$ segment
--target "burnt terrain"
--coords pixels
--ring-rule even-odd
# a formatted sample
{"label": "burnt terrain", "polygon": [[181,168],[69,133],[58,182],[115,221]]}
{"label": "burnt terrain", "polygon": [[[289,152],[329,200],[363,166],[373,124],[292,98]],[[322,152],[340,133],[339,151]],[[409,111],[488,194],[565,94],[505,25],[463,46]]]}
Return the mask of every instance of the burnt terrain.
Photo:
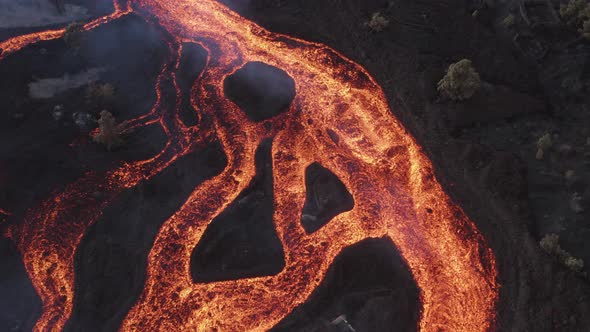
{"label": "burnt terrain", "polygon": [[[333,1],[223,0],[228,6],[269,30],[328,45],[365,67],[384,89],[393,112],[422,145],[436,167],[437,175],[447,191],[481,230],[497,258],[501,288],[496,325],[496,331],[585,331],[590,329],[590,246],[587,241],[590,229],[590,43],[560,22],[537,25],[533,20],[550,20],[560,2],[547,2],[547,8],[529,7],[524,1],[402,0]],[[3,223],[19,223],[27,209],[89,171],[102,172],[125,161],[148,159],[162,149],[166,137],[157,125],[126,133],[123,145],[109,152],[88,137],[102,108],[108,108],[120,122],[148,112],[155,101],[154,84],[168,51],[160,30],[132,15],[83,34],[79,49],[72,49],[62,39],[35,44],[0,61],[0,189],[0,206],[12,215],[0,217]],[[115,331],[142,290],[147,256],[160,225],[183,203],[196,185],[221,172],[227,161],[218,143],[210,143],[179,159],[161,173],[120,194],[85,235],[76,253],[76,299],[66,331]],[[358,331],[415,331],[420,311],[418,288],[393,242],[371,238],[344,250],[337,258],[322,283],[312,296],[272,330],[281,331],[349,331],[348,324]],[[229,207],[215,219],[193,252],[191,271],[196,282],[278,274],[285,262],[272,223],[272,183],[269,140],[260,145],[256,157],[256,177]],[[226,95],[255,121],[261,121],[284,111],[294,96],[292,81],[280,69],[252,62],[225,81]],[[29,281],[20,256],[10,239],[0,238],[0,294],[0,331],[30,331],[41,310],[41,301]],[[308,233],[316,231],[338,214],[351,209],[355,202],[337,177],[317,163],[306,169],[306,201],[300,221]],[[38,79],[72,75],[93,68],[101,68],[98,81],[115,86],[115,98],[106,105],[89,104],[84,85],[44,99],[30,98],[28,84]],[[480,92],[466,102],[449,102],[440,98],[435,87],[448,65],[466,57],[472,60],[484,83]],[[186,92],[205,64],[206,53],[198,47],[187,45],[178,72],[179,87]],[[587,263],[581,272],[572,271],[539,247],[539,241],[548,233],[559,234],[561,248]],[[536,141],[549,132],[554,144],[543,160],[536,159]],[[372,31],[365,23],[378,11],[391,22],[382,32]],[[182,120],[188,125],[200,123],[187,100],[182,100]],[[87,5],[95,16],[110,11],[109,5]],[[22,29],[0,31],[1,39],[22,33]],[[509,14],[517,21],[508,28],[500,23]],[[334,321],[344,314],[348,323]]]}

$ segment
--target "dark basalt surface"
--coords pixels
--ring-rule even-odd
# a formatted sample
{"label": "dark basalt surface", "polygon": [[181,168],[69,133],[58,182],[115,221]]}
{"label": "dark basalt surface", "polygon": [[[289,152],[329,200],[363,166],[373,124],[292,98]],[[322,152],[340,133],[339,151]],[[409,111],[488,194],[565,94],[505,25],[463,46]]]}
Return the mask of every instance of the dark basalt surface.
{"label": "dark basalt surface", "polygon": [[345,249],[337,256],[321,284],[304,304],[296,308],[293,313],[270,331],[276,332],[297,331],[315,332],[326,331],[341,331],[330,322],[343,314],[356,331],[416,331],[420,310],[419,301],[419,292],[406,265],[403,261],[390,239],[367,239]]}
{"label": "dark basalt surface", "polygon": [[225,79],[224,84],[224,88],[226,96],[240,107],[252,121],[260,122],[275,116],[280,113],[287,111],[295,95],[295,82],[284,70],[259,62],[250,62]]}
{"label": "dark basalt surface", "polygon": [[29,279],[21,258],[20,254],[10,240],[0,236],[0,267],[4,273],[0,274],[0,291],[3,295],[0,301],[0,328],[6,331],[31,331],[34,324],[41,313],[41,301],[31,283]]}
{"label": "dark basalt surface", "polygon": [[116,331],[126,314],[138,298],[143,288],[148,253],[152,246],[160,226],[183,204],[195,187],[207,179],[221,172],[226,163],[225,156],[219,144],[212,144],[180,158],[159,174],[122,193],[104,212],[101,218],[89,228],[76,253],[76,289],[73,313],[64,331]]}
{"label": "dark basalt surface", "polygon": [[194,108],[193,108],[191,100],[193,84],[197,81],[199,75],[202,71],[206,63],[206,51],[199,44],[185,43],[182,45],[183,51],[179,66],[176,72],[177,83],[182,93],[180,117],[184,124],[188,126],[193,126],[198,125],[200,121]]}
{"label": "dark basalt surface", "polygon": [[354,206],[354,199],[343,183],[339,180],[337,176],[328,169],[323,167],[319,163],[314,163],[306,168],[305,175],[306,197],[302,212],[301,223],[307,233],[312,233],[318,230],[329,222],[333,218],[339,214],[351,210]]}
{"label": "dark basalt surface", "polygon": [[195,282],[204,282],[237,279],[259,276],[274,275],[281,271],[285,265],[283,249],[275,230],[273,221],[274,205],[271,150],[272,140],[266,140],[259,145],[256,154],[256,175],[248,187],[218,216],[211,223],[194,249],[191,258],[191,274]]}

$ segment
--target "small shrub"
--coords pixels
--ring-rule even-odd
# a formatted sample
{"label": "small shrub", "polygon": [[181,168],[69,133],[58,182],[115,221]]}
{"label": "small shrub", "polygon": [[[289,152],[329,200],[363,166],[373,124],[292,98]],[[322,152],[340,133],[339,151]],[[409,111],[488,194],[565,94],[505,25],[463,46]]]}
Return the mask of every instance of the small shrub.
{"label": "small shrub", "polygon": [[111,113],[105,110],[100,112],[100,117],[98,121],[99,127],[98,133],[93,136],[93,140],[106,146],[108,151],[110,151],[112,147],[122,144],[121,136],[122,130],[122,125],[117,125],[115,119]]}
{"label": "small shrub", "polygon": [[536,159],[541,160],[543,159],[545,154],[548,150],[552,148],[553,144],[551,136],[548,132],[546,134],[539,138],[536,144],[538,151],[537,149]]}
{"label": "small shrub", "polygon": [[578,30],[584,38],[590,39],[590,0],[571,0],[566,4],[562,4],[560,7],[560,15],[566,24]]}
{"label": "small shrub", "polygon": [[385,28],[389,26],[390,21],[385,18],[381,13],[377,12],[371,16],[371,18],[367,24],[368,27],[372,30],[376,32],[380,32],[384,30]]}
{"label": "small shrub", "polygon": [[584,267],[584,263],[582,259],[577,259],[573,257],[567,257],[564,263],[566,267],[575,272],[582,272],[582,271]]}
{"label": "small shrub", "polygon": [[564,174],[565,179],[568,184],[570,184],[574,183],[577,179],[578,178],[574,170],[567,170]]}
{"label": "small shrub", "polygon": [[537,143],[537,147],[541,149],[546,150],[550,149],[553,145],[552,139],[550,133],[547,133],[538,139]]}
{"label": "small shrub", "polygon": [[82,40],[81,33],[82,35],[84,23],[75,22],[68,25],[65,30],[63,37],[63,39],[68,46],[75,49],[79,48]]}
{"label": "small shrub", "polygon": [[550,254],[554,254],[560,248],[559,245],[559,236],[556,234],[547,234],[541,239],[540,244],[541,248],[546,252]]}
{"label": "small shrub", "polygon": [[561,17],[565,23],[571,26],[578,26],[584,19],[585,13],[589,4],[588,0],[571,0],[565,4],[561,4],[559,13]]}
{"label": "small shrub", "polygon": [[509,14],[501,21],[501,25],[505,28],[509,28],[513,27],[516,22],[515,16],[511,14]]}
{"label": "small shrub", "polygon": [[568,252],[562,249],[559,244],[559,236],[556,234],[547,234],[541,239],[540,243],[540,247],[547,253],[553,256],[558,259],[561,263],[571,270],[578,273],[582,272],[584,265],[583,259],[578,259],[574,257]]}
{"label": "small shrub", "polygon": [[102,84],[98,83],[91,83],[86,89],[85,94],[86,100],[88,104],[93,104],[99,107],[99,109],[111,106],[115,98],[115,89],[111,84],[107,83]]}
{"label": "small shrub", "polygon": [[471,98],[481,87],[481,82],[479,74],[474,69],[470,60],[466,59],[462,59],[456,63],[451,64],[448,68],[446,74],[438,83],[438,92],[444,97],[453,100],[463,100]]}

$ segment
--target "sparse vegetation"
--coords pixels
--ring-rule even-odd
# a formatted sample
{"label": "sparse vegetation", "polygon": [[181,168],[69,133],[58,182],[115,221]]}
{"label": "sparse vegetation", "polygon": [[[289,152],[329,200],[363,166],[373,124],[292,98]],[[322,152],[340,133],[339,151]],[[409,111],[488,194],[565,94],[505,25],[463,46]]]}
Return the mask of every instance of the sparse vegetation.
{"label": "sparse vegetation", "polygon": [[576,272],[580,272],[582,271],[584,267],[584,263],[582,259],[577,259],[573,257],[567,257],[564,263],[566,267],[567,267],[571,270]]}
{"label": "sparse vegetation", "polygon": [[83,29],[84,23],[75,22],[68,25],[65,30],[63,37],[63,39],[68,46],[74,49],[78,49],[80,46],[82,40],[81,36]]}
{"label": "sparse vegetation", "polygon": [[105,110],[100,112],[100,117],[98,121],[99,127],[98,133],[94,135],[93,140],[106,146],[108,151],[110,151],[112,147],[122,144],[121,136],[122,130],[122,124],[117,125],[115,119],[111,113]]}
{"label": "sparse vegetation", "polygon": [[100,108],[106,108],[112,105],[115,97],[115,89],[111,84],[107,83],[98,83],[94,82],[89,85],[86,89],[85,94],[86,100],[88,104],[96,105]]}
{"label": "sparse vegetation", "polygon": [[565,23],[572,26],[576,26],[580,24],[584,20],[587,9],[589,5],[588,0],[571,0],[566,4],[562,4],[560,7],[560,14],[561,18],[565,21]]}
{"label": "sparse vegetation", "polygon": [[508,14],[501,22],[501,24],[504,28],[508,28],[506,29],[513,27],[516,22],[515,16],[512,14]]}
{"label": "sparse vegetation", "polygon": [[565,178],[568,184],[569,184],[573,183],[576,179],[577,178],[576,174],[574,170],[567,170],[564,175]]}
{"label": "sparse vegetation", "polygon": [[576,29],[581,33],[584,38],[590,39],[590,0],[571,0],[566,4],[562,4],[560,8],[560,15],[566,24]]}
{"label": "sparse vegetation", "polygon": [[556,234],[547,234],[541,239],[540,244],[541,248],[546,252],[549,253],[553,253],[557,252],[557,250],[559,247],[559,236]]}
{"label": "sparse vegetation", "polygon": [[582,272],[584,265],[583,259],[578,259],[574,257],[569,253],[561,248],[559,244],[559,236],[556,234],[547,234],[541,239],[540,244],[541,248],[547,253],[553,256],[558,259],[561,263],[571,270],[575,272]]}
{"label": "sparse vegetation", "polygon": [[544,159],[545,154],[548,150],[552,148],[553,144],[551,136],[551,134],[547,133],[546,134],[539,138],[536,144],[537,148],[536,159],[540,160]]}
{"label": "sparse vegetation", "polygon": [[377,12],[372,15],[368,23],[367,21],[367,26],[372,30],[376,32],[380,32],[384,30],[385,28],[389,26],[390,21],[384,17],[381,13]]}
{"label": "sparse vegetation", "polygon": [[452,64],[448,67],[446,75],[438,82],[438,92],[444,97],[453,100],[465,100],[470,98],[480,89],[481,85],[480,76],[473,67],[471,60],[464,59]]}

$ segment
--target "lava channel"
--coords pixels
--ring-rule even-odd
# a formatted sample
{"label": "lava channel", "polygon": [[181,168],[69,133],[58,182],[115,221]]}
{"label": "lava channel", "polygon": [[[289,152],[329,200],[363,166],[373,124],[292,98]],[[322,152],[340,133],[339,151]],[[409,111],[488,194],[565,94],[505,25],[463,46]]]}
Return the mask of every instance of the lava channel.
{"label": "lava channel", "polygon": [[[221,173],[198,186],[179,210],[163,224],[148,257],[147,277],[142,294],[121,324],[120,331],[263,331],[271,328],[307,299],[323,278],[332,261],[344,248],[367,238],[388,237],[395,243],[408,265],[419,288],[422,308],[418,327],[420,331],[487,331],[493,329],[499,288],[495,257],[474,224],[443,190],[436,179],[432,165],[415,140],[392,114],[382,90],[366,70],[329,47],[270,32],[240,16],[215,0],[131,0],[115,2],[115,12],[84,25],[83,30],[89,30],[133,12],[168,31],[169,60],[163,67],[155,89],[159,98],[150,113],[129,122],[134,127],[159,123],[169,138],[164,150],[149,160],[122,164],[106,174],[88,174],[38,205],[29,209],[23,221],[10,227],[7,234],[15,242],[23,257],[27,271],[43,303],[43,312],[35,326],[35,331],[57,331],[63,328],[72,311],[74,295],[74,254],[85,232],[117,194],[157,174],[201,143],[214,139],[220,141],[229,163]],[[255,172],[254,153],[261,141],[271,137],[275,210],[273,220],[284,251],[285,268],[277,275],[197,284],[191,279],[190,256],[210,222],[230,204],[251,181]],[[261,62],[285,70],[295,81],[296,95],[288,111],[265,121],[253,121],[224,95],[223,84],[226,78],[250,62]],[[308,234],[299,221],[305,198],[305,169],[315,162],[336,174],[354,198],[354,208],[339,215],[315,232]],[[194,83],[190,100],[197,115],[213,119],[210,125],[187,127],[178,119],[181,92],[176,83],[175,71],[186,42],[199,44],[208,54],[206,67]],[[60,29],[19,36],[0,43],[2,59],[35,42],[60,38],[66,30]],[[160,97],[163,80],[176,87],[177,103],[165,106]],[[92,197],[97,188],[106,194],[101,198]]]}

